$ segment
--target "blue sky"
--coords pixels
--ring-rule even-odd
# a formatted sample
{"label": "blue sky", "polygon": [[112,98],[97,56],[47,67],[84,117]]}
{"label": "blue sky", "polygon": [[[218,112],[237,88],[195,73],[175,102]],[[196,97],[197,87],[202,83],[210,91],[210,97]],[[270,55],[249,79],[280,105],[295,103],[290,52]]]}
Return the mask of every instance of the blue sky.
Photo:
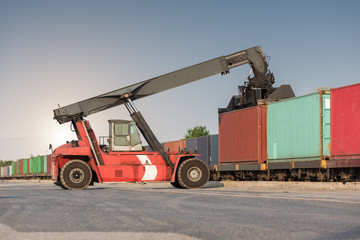
{"label": "blue sky", "polygon": [[[276,86],[290,83],[297,96],[312,92],[319,87],[337,87],[360,82],[357,71],[360,67],[360,30],[360,3],[356,1],[172,1],[11,1],[1,0],[0,5],[0,100],[1,106],[0,133],[0,159],[14,159],[48,153],[48,144],[52,143],[55,147],[75,137],[68,124],[60,125],[53,119],[53,110],[59,104],[63,106],[204,61],[261,44],[265,53],[271,57],[270,70],[275,74]],[[245,81],[250,70],[248,65],[231,70],[231,75],[223,76],[217,75],[188,85],[170,90],[135,102],[160,141],[176,140],[182,138],[187,129],[199,125],[205,125],[213,135],[217,133],[217,109],[227,105],[232,95],[237,94],[237,87]],[[98,136],[108,135],[107,119],[130,119],[125,107],[121,106],[88,117]]]}

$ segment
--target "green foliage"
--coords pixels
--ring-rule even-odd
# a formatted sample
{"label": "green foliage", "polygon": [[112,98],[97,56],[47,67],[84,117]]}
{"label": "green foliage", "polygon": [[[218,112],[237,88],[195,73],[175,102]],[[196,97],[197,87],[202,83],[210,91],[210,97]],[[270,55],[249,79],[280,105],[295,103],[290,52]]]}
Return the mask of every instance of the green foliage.
{"label": "green foliage", "polygon": [[197,137],[206,136],[210,134],[208,130],[207,131],[206,126],[196,126],[192,129],[187,129],[187,132],[184,137],[186,139],[194,138]]}
{"label": "green foliage", "polygon": [[4,161],[0,160],[0,167],[10,166],[12,162],[13,161]]}

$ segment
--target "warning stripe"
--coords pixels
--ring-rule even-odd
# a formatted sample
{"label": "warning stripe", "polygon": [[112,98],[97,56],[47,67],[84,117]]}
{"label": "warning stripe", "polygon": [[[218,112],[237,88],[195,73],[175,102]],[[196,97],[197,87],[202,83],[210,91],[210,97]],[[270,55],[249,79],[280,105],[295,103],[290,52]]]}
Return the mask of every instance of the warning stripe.
{"label": "warning stripe", "polygon": [[137,156],[140,161],[143,166],[144,164],[145,169],[145,173],[142,179],[143,180],[155,180],[156,177],[158,172],[156,166],[152,164],[150,160],[147,155],[137,155]]}

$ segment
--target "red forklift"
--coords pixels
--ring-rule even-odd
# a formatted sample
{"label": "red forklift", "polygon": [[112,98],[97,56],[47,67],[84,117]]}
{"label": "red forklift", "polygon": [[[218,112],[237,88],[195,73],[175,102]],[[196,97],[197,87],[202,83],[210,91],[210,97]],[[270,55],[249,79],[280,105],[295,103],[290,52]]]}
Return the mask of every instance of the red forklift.
{"label": "red forklift", "polygon": [[[78,138],[55,149],[52,153],[52,179],[55,184],[65,189],[84,189],[95,182],[99,183],[106,182],[150,182],[169,181],[175,188],[201,188],[209,181],[209,168],[205,163],[197,158],[197,154],[189,152],[166,153],[141,114],[137,109],[133,101],[163,91],[217,74],[226,75],[230,69],[247,63],[252,67],[253,77],[249,77],[246,86],[239,87],[239,96],[231,99],[226,111],[257,104],[257,99],[270,99],[273,95],[287,97],[289,90],[286,84],[278,88],[273,88],[274,76],[268,69],[268,64],[260,46],[256,46],[227,56],[220,57],[141,82],[54,110],[54,118],[61,124],[71,122]],[[133,121],[119,120],[109,120],[109,146],[101,149],[95,134],[89,122],[84,117],[119,105],[125,105]],[[143,151],[139,130],[153,151]]]}

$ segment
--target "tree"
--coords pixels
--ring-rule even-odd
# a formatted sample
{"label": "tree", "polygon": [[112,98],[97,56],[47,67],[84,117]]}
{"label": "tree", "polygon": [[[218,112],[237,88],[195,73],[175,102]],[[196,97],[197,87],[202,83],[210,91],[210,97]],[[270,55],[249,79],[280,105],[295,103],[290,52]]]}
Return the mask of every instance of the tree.
{"label": "tree", "polygon": [[187,132],[184,137],[186,139],[194,138],[197,137],[206,136],[210,134],[208,130],[207,131],[206,126],[196,126],[192,129],[187,129]]}
{"label": "tree", "polygon": [[9,166],[11,165],[12,161],[0,160],[0,167]]}

